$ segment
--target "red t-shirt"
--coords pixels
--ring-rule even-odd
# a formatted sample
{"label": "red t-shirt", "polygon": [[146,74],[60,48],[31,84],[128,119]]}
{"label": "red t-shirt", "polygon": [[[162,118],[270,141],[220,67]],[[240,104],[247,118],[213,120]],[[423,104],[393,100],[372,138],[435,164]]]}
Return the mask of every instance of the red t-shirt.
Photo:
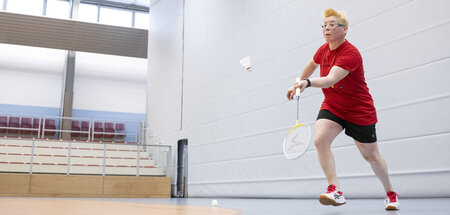
{"label": "red t-shirt", "polygon": [[320,76],[323,77],[327,76],[333,66],[338,66],[350,72],[349,74],[331,87],[329,88],[322,88],[325,98],[321,107],[321,109],[325,109],[345,120],[360,125],[369,125],[377,122],[377,116],[373,101],[366,83],[365,81],[363,63],[362,58],[357,48],[347,41],[346,41],[334,50],[330,50],[328,42],[320,47],[314,56],[314,61],[316,64],[320,64]]}

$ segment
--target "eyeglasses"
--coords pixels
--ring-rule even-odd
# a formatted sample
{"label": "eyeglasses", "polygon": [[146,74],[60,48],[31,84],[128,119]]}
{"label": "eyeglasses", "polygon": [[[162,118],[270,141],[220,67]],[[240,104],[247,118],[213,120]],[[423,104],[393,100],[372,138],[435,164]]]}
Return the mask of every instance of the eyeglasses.
{"label": "eyeglasses", "polygon": [[329,24],[325,24],[321,26],[323,29],[327,28],[331,30],[332,30],[340,26],[346,26],[342,24],[330,23]]}

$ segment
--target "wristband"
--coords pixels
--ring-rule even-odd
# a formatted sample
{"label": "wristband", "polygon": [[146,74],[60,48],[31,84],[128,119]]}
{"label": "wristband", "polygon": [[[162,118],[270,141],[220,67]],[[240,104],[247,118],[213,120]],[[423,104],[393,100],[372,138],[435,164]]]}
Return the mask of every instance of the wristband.
{"label": "wristband", "polygon": [[306,79],[302,79],[307,81],[307,84],[306,88],[310,87],[311,86],[311,82],[308,78],[304,78]]}

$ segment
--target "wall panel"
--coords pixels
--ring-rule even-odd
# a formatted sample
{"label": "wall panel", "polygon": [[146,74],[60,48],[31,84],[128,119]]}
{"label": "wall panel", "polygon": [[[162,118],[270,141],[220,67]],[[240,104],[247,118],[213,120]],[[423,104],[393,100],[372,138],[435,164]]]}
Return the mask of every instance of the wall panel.
{"label": "wall panel", "polygon": [[[166,83],[168,77],[182,77],[182,107],[178,110],[182,117],[182,132],[189,140],[189,196],[260,197],[315,197],[326,188],[326,181],[317,160],[315,147],[312,143],[303,158],[290,162],[283,157],[281,146],[285,132],[295,123],[295,102],[286,101],[285,94],[305,65],[324,41],[321,34],[321,12],[330,7],[346,11],[351,21],[347,37],[360,51],[364,61],[366,78],[378,112],[379,121],[377,127],[380,149],[389,165],[394,186],[402,197],[432,196],[441,197],[450,195],[449,187],[438,188],[423,182],[444,183],[443,177],[448,177],[450,162],[445,154],[449,145],[446,139],[450,133],[449,115],[446,110],[450,108],[450,92],[446,82],[450,77],[447,71],[450,47],[446,39],[450,35],[449,20],[444,13],[450,5],[448,1],[403,0],[370,2],[357,0],[323,1],[288,0],[282,1],[231,1],[217,0],[213,1],[185,1],[184,41],[154,40],[151,45],[158,47],[175,47],[184,44],[184,49],[170,49],[184,54],[183,76],[170,76],[167,70],[151,70],[159,67],[150,65],[151,74],[160,85],[149,90],[149,99],[158,98],[164,103],[170,103],[170,99],[163,100],[156,92],[165,91],[173,86]],[[340,133],[332,146],[337,160],[337,170],[342,186],[349,197],[382,197],[383,189],[367,162],[363,160],[351,138]],[[319,89],[307,89],[301,97],[300,114],[302,121],[310,125],[314,134],[315,121],[323,96]],[[178,22],[169,22],[180,14],[176,13],[174,17],[155,15],[153,22],[164,25],[164,32],[174,32],[179,29]],[[170,132],[166,122],[160,121],[151,126],[154,131],[168,131],[159,137],[174,142],[175,131]],[[174,108],[152,103],[147,109],[164,118],[173,114]],[[240,58],[252,55],[252,73],[245,72],[239,62]],[[178,10],[183,1],[168,0],[157,2],[155,9],[170,5]],[[154,50],[149,52],[156,56],[161,53],[170,58],[164,61],[178,62],[177,54],[166,55],[167,50]],[[155,29],[149,36],[158,39],[164,35]],[[418,188],[411,191],[410,187]]]}

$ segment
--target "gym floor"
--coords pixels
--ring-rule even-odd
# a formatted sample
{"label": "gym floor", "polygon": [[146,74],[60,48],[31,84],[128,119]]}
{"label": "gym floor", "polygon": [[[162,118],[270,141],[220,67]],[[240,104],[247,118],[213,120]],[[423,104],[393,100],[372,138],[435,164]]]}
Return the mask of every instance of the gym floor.
{"label": "gym floor", "polygon": [[[180,215],[189,214],[193,214],[197,215],[202,214],[229,215],[239,214],[250,215],[298,215],[302,214],[315,215],[378,215],[382,214],[391,215],[439,215],[450,214],[450,198],[400,199],[400,211],[388,211],[384,210],[384,199],[348,199],[347,204],[337,207],[321,205],[316,199],[253,199],[231,198],[217,198],[218,204],[218,208],[211,207],[211,202],[214,198],[183,198],[161,199],[144,199],[116,198],[106,199],[74,198],[0,198],[0,210],[6,214],[24,214],[15,212],[24,212],[29,205],[30,209],[26,214],[32,215],[51,214],[106,214],[110,215],[121,214],[126,211],[131,212],[135,215],[146,214],[165,214],[169,215],[174,214]],[[39,205],[46,208],[42,210],[38,210],[35,205]],[[16,201],[16,204],[7,201]],[[65,209],[65,213],[60,212]],[[92,209],[88,208],[92,205]],[[65,203],[61,204],[63,200]]]}

